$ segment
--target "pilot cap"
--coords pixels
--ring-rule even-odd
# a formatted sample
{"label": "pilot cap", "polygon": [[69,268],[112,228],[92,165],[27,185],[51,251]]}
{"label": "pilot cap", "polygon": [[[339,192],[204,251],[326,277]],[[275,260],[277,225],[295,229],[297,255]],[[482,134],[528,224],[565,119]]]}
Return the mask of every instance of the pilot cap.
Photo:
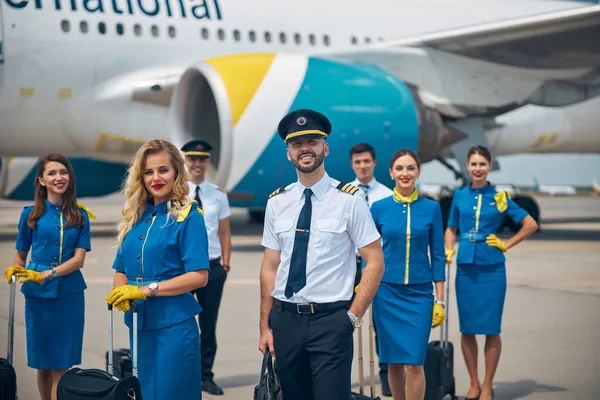
{"label": "pilot cap", "polygon": [[316,111],[308,109],[299,109],[291,112],[282,118],[278,126],[278,132],[285,143],[301,140],[320,138],[327,138],[331,131],[332,127],[328,118],[322,114]]}
{"label": "pilot cap", "polygon": [[182,146],[181,150],[185,156],[193,157],[197,157],[201,159],[207,158],[211,156],[212,146],[206,142],[202,140],[193,140],[188,142]]}

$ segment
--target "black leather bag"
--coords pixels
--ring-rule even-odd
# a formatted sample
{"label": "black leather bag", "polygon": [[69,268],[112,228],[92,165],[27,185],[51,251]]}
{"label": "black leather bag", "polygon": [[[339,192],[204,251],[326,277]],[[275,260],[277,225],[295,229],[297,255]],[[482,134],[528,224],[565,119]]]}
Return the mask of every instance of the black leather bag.
{"label": "black leather bag", "polygon": [[[113,310],[111,305],[109,305],[109,344],[107,366],[108,372],[98,369],[87,369],[73,368],[68,371],[61,378],[58,384],[57,391],[57,400],[142,400],[141,386],[137,376],[138,371],[137,364],[137,347],[132,350],[133,355],[132,362],[132,376],[121,378],[115,375],[113,357],[114,353],[113,342]],[[137,346],[137,329],[138,317],[136,303],[131,301],[131,307],[133,311],[133,338],[134,346]]]}
{"label": "black leather bag", "polygon": [[283,400],[283,396],[277,373],[277,368],[276,363],[272,359],[270,352],[267,350],[264,355],[261,370],[260,380],[254,389],[254,400]]}

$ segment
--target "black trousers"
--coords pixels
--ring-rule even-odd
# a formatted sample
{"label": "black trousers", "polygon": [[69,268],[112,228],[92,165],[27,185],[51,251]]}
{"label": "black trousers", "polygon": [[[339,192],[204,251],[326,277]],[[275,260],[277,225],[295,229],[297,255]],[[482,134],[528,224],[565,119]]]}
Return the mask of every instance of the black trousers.
{"label": "black trousers", "polygon": [[353,355],[353,334],[354,328],[346,312],[348,307],[342,307],[313,314],[299,314],[294,311],[283,310],[274,303],[269,316],[269,324],[273,333],[277,367],[283,394],[284,400],[349,400],[351,395],[351,371]]}
{"label": "black trousers", "polygon": [[210,268],[208,282],[206,286],[195,291],[196,297],[202,309],[199,315],[199,322],[201,333],[201,364],[202,380],[212,380],[214,375],[212,371],[216,354],[217,347],[216,328],[219,308],[222,296],[225,281],[227,277],[227,273],[222,266],[219,258],[210,261]]}
{"label": "black trousers", "polygon": [[[355,282],[354,286],[359,285],[362,274],[361,272],[362,260],[357,255],[357,269],[355,278]],[[377,356],[379,356],[378,345],[377,330],[377,326],[375,323],[375,319],[373,318],[375,348]],[[388,363],[379,363],[379,374],[387,374],[388,370]],[[364,323],[363,325],[368,327],[368,323]],[[373,312],[373,307],[371,307],[371,312]],[[352,298],[354,300],[354,294]]]}

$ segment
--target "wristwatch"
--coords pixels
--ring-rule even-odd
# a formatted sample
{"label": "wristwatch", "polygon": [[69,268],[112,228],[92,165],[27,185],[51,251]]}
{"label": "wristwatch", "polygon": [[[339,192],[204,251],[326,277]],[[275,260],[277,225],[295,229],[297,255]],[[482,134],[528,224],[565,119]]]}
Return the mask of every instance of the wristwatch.
{"label": "wristwatch", "polygon": [[435,304],[439,304],[443,306],[445,309],[446,303],[445,301],[437,300],[436,299]]}
{"label": "wristwatch", "polygon": [[151,294],[149,294],[153,297],[154,296],[156,296],[158,289],[158,283],[154,282],[150,283],[148,286],[149,290],[150,288]]}
{"label": "wristwatch", "polygon": [[51,268],[50,273],[51,271],[51,279],[53,279],[58,276],[56,275],[58,274],[56,270],[54,269],[56,268]]}
{"label": "wristwatch", "polygon": [[348,309],[347,313],[352,323],[355,328],[358,328],[362,326],[363,321],[362,319],[358,317],[350,311]]}

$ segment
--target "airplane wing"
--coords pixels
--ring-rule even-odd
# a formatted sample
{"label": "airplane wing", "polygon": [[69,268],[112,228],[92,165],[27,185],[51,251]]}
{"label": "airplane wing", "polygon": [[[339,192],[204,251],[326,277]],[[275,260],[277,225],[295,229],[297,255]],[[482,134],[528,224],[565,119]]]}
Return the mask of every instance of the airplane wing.
{"label": "airplane wing", "polygon": [[565,106],[600,95],[600,4],[562,11],[441,32],[421,36],[357,47],[353,50],[322,56],[347,62],[375,64],[401,79],[418,87],[424,101],[428,102],[444,115],[455,117],[496,115],[526,104],[549,106]]}

